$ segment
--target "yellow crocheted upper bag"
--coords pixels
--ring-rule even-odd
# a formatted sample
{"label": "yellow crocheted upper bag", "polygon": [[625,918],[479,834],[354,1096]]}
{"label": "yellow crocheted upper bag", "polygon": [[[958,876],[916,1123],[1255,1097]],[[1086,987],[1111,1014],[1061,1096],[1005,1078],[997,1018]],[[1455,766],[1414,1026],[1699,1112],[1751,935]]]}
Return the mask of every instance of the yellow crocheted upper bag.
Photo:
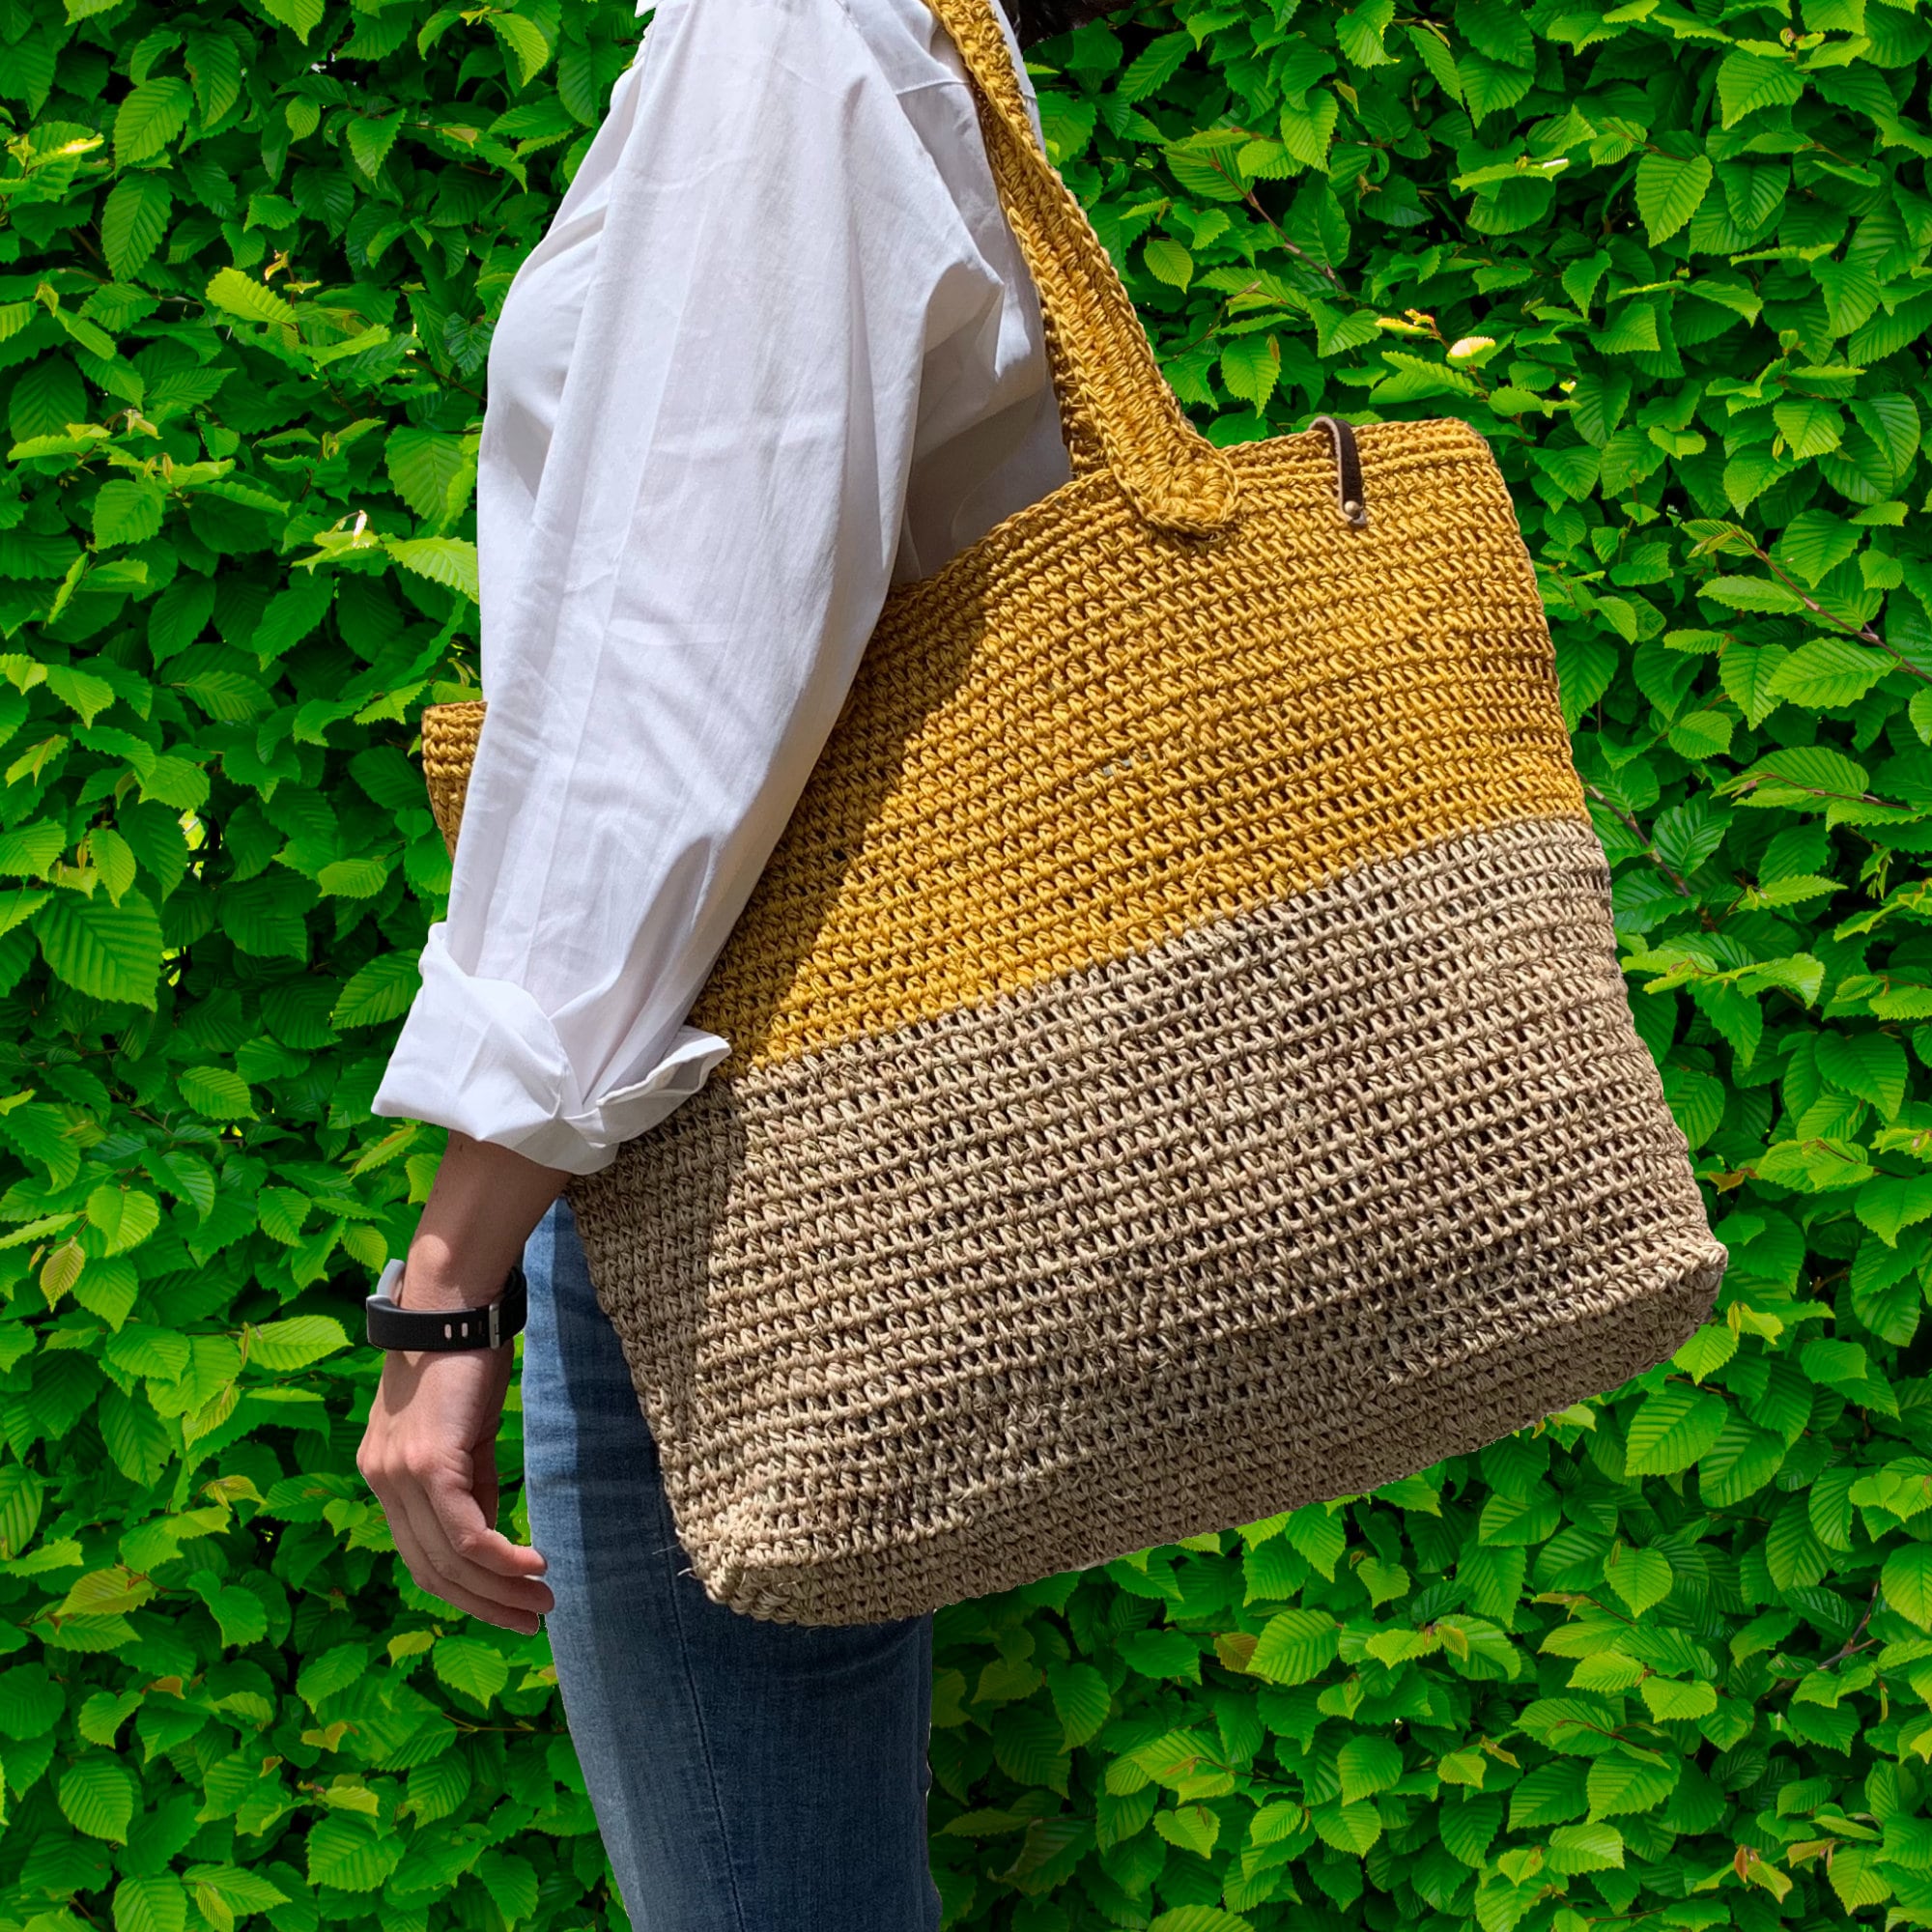
{"label": "yellow crocheted upper bag", "polygon": [[[1725,1264],[1653,1062],[1633,1026],[1610,922],[1609,872],[1573,764],[1547,627],[1507,489],[1484,440],[1458,420],[1323,426],[1219,450],[1187,421],[1093,226],[1040,148],[991,0],[929,0],[965,58],[1000,193],[1040,297],[1073,478],[887,602],[833,731],[689,1018],[733,1044],[702,1091],[568,1192],[601,1303],[620,1334],[692,1569],[716,1601],[766,1619],[842,1624],[897,1616],[1389,1481],[1605,1390],[1670,1354],[1707,1315]],[[428,786],[452,848],[483,708],[434,706],[422,719]]]}

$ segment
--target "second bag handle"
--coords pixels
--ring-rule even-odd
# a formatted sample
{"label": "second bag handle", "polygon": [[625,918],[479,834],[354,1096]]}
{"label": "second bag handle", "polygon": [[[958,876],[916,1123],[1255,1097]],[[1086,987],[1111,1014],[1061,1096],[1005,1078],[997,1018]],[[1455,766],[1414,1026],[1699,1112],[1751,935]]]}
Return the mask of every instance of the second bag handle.
{"label": "second bag handle", "polygon": [[1145,328],[1087,213],[1046,156],[1034,130],[1009,47],[993,10],[998,0],[926,0],[956,45],[972,81],[996,186],[1037,291],[1052,355],[1054,381],[1074,474],[1108,467],[1137,513],[1151,525],[1187,534],[1208,534],[1226,526],[1238,513],[1238,484],[1232,462],[1191,424],[1159,366]]}

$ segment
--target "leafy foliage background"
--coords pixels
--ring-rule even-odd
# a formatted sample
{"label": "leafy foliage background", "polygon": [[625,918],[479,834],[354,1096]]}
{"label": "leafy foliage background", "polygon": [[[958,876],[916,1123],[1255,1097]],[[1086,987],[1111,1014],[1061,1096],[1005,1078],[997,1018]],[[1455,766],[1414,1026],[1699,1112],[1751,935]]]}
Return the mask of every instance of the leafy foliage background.
{"label": "leafy foliage background", "polygon": [[[1391,1487],[942,1612],[933,1749],[933,1852],[952,1925],[1216,1932],[1478,1926],[1482,1932],[1932,1923],[1932,1400],[1926,1322],[1932,1209],[1932,565],[1926,532],[1927,22],[1883,0],[1435,0],[1143,2],[1036,50],[1055,153],[1122,263],[1182,397],[1220,440],[1295,429],[1313,412],[1464,415],[1493,441],[1543,576],[1580,766],[1615,878],[1632,996],[1733,1257],[1717,1319],[1669,1364],[1537,1430]],[[623,0],[432,7],[421,0],[0,0],[0,392],[12,441],[0,489],[0,1932],[596,1927],[620,1922],[545,1649],[414,1593],[352,1463],[376,1368],[345,1327],[428,1187],[439,1136],[366,1112],[448,868],[411,755],[419,706],[474,692],[470,489],[490,324],[639,35]]]}

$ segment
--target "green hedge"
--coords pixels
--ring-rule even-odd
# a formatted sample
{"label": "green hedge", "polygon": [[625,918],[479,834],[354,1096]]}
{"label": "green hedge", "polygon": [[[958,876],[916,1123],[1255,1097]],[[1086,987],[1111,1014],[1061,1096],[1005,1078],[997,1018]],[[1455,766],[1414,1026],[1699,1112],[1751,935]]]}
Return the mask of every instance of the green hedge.
{"label": "green hedge", "polygon": [[[1153,1925],[1161,1932],[1582,1932],[1610,1920],[1679,1928],[1932,1924],[1932,1398],[1923,1313],[1931,1272],[1932,574],[1920,440],[1931,300],[1925,19],[1881,1],[1456,0],[1429,15],[1273,0],[1151,0],[1037,49],[1045,121],[1197,417],[1224,441],[1296,428],[1312,412],[1464,415],[1494,443],[1543,577],[1581,772],[1609,856],[1633,999],[1733,1257],[1719,1318],[1675,1359],[1609,1399],[1385,1490],[942,1612],[933,1753],[933,1850],[952,1923],[1033,1932]],[[448,868],[411,755],[419,706],[474,690],[470,492],[490,323],[637,41],[626,1],[0,0],[0,393],[11,434],[0,510],[0,1932],[605,1927],[620,1921],[541,1638],[472,1624],[412,1587],[353,1463],[374,1366],[346,1335],[372,1270],[408,1239],[440,1137],[367,1112]]]}

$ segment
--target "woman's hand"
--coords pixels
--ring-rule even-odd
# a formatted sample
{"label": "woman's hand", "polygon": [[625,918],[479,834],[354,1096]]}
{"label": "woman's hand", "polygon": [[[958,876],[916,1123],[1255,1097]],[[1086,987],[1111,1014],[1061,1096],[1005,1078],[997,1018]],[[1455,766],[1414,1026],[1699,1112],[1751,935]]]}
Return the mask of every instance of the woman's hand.
{"label": "woman's hand", "polygon": [[[398,1551],[418,1587],[485,1621],[531,1634],[554,1604],[539,1551],[513,1543],[495,1527],[499,1495],[495,1448],[514,1355],[513,1341],[494,1350],[388,1351],[355,1463],[383,1505]],[[474,1308],[496,1298],[531,1232],[570,1177],[513,1151],[453,1132],[406,1260],[398,1302],[412,1308]]]}
{"label": "woman's hand", "polygon": [[541,1577],[546,1562],[535,1549],[514,1544],[495,1527],[498,1499],[496,1442],[511,1368],[512,1345],[448,1353],[390,1350],[357,1459],[357,1467],[383,1504],[398,1552],[418,1587],[484,1620],[531,1634],[554,1600]]}

